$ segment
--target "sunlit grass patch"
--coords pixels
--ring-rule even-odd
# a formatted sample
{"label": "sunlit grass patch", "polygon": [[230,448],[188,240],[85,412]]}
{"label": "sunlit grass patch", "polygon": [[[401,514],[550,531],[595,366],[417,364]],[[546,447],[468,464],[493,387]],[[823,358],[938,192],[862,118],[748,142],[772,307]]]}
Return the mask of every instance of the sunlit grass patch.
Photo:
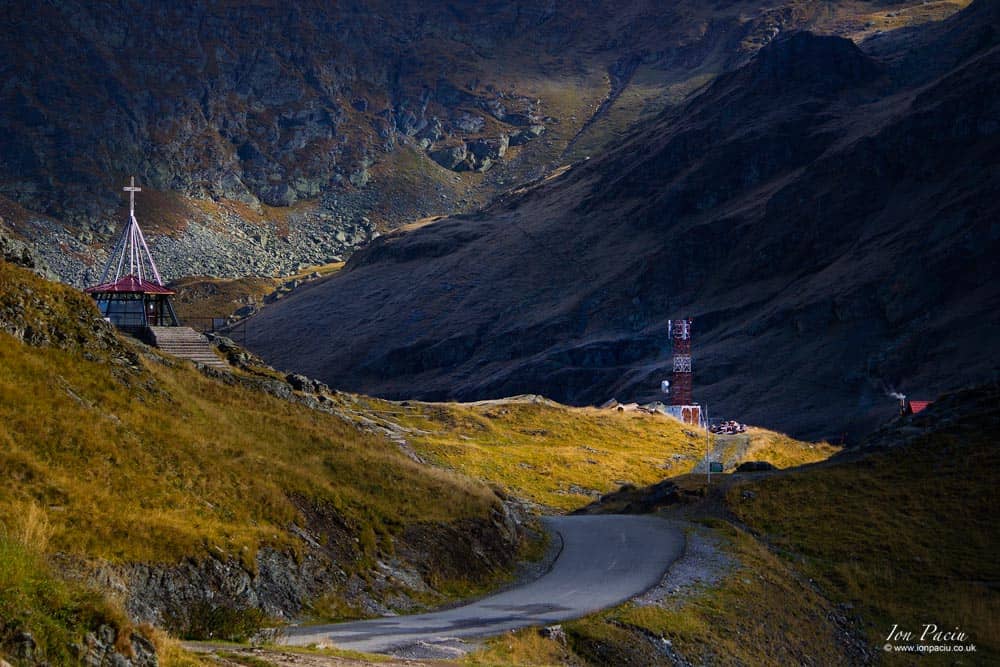
{"label": "sunlit grass patch", "polygon": [[15,287],[4,296],[14,298],[25,288],[27,310],[37,323],[80,342],[67,349],[28,346],[0,332],[0,466],[7,482],[0,487],[0,512],[7,517],[34,503],[45,510],[52,527],[47,550],[117,562],[167,562],[211,552],[233,555],[252,567],[256,550],[262,544],[294,549],[298,543],[286,530],[301,517],[292,497],[311,499],[335,510],[353,532],[378,525],[380,544],[412,523],[488,516],[498,500],[485,484],[415,463],[388,440],[362,432],[344,420],[245,387],[218,382],[187,366],[164,365],[140,358],[138,369],[127,370],[107,358],[130,351],[126,344],[104,351],[86,342],[94,335],[83,319],[97,315],[89,298],[2,264],[3,274]]}
{"label": "sunlit grass patch", "polygon": [[519,666],[544,667],[569,664],[576,664],[572,652],[558,641],[541,635],[538,628],[524,628],[488,639],[483,648],[467,655],[461,660],[461,664],[479,667],[509,667]]}
{"label": "sunlit grass patch", "polygon": [[[563,406],[543,399],[517,398],[511,400],[464,404],[392,403],[363,398],[365,408],[407,429],[406,438],[418,453],[437,464],[498,485],[507,493],[556,510],[574,510],[625,484],[643,486],[690,471],[705,455],[705,433],[661,414]],[[824,444],[805,443],[761,429],[753,429],[749,458],[768,460],[781,467],[822,460],[837,450]]]}

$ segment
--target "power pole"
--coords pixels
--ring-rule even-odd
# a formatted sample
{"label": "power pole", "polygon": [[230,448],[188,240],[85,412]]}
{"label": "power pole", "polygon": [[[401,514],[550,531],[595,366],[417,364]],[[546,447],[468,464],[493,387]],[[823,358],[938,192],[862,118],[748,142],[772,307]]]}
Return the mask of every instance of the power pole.
{"label": "power pole", "polygon": [[703,410],[704,424],[706,436],[706,452],[705,459],[707,471],[707,486],[710,486],[711,480],[711,436],[708,417],[707,414],[707,406],[703,406]]}

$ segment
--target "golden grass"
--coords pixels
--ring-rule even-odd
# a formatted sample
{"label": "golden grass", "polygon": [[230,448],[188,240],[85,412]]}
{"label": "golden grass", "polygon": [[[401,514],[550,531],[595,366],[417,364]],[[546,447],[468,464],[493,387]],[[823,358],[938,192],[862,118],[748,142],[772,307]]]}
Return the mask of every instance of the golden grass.
{"label": "golden grass", "polygon": [[196,328],[203,328],[211,318],[227,318],[244,305],[263,303],[264,298],[275,290],[281,283],[282,279],[263,277],[249,277],[229,279],[195,276],[173,281],[169,286],[178,293],[172,300],[175,311],[182,324]]}
{"label": "golden grass", "polygon": [[0,489],[0,506],[5,514],[32,501],[53,509],[53,548],[115,560],[169,560],[215,548],[231,554],[254,552],[258,544],[287,542],[285,528],[299,517],[288,496],[295,493],[329,503],[360,528],[375,519],[392,530],[413,521],[442,520],[485,513],[491,502],[488,490],[448,474],[423,468],[403,457],[389,442],[361,434],[339,419],[239,387],[229,387],[203,377],[193,369],[148,364],[145,373],[128,385],[109,377],[105,367],[60,350],[27,348],[3,335],[0,358],[0,462],[16,483]]}
{"label": "golden grass", "polygon": [[990,583],[1000,580],[1000,562],[994,557],[1000,540],[1000,530],[993,514],[999,497],[994,477],[1000,458],[992,430],[985,426],[963,434],[936,434],[898,451],[877,454],[857,462],[803,471],[757,483],[733,486],[727,500],[735,513],[796,562],[795,566],[816,580],[831,597],[855,606],[870,622],[866,629],[874,646],[881,646],[893,624],[915,628],[930,622],[945,628],[962,627],[979,647],[978,660],[1000,657],[1000,597]]}
{"label": "golden grass", "polygon": [[[862,658],[845,647],[845,631],[859,638],[878,662],[912,664],[911,659],[881,651],[892,624],[918,632],[926,622],[948,631],[958,626],[978,649],[968,664],[996,664],[1000,631],[1000,600],[994,583],[1000,579],[1000,566],[994,555],[1000,540],[1000,528],[992,515],[998,497],[994,475],[1000,461],[995,432],[996,418],[995,398],[977,399],[987,411],[896,449],[857,460],[797,470],[760,479],[729,478],[718,493],[725,494],[726,504],[759,538],[721,518],[706,521],[734,561],[733,569],[716,585],[658,607],[631,603],[565,624],[572,656],[562,662],[642,663],[648,658],[642,651],[645,636],[666,638],[680,655],[693,663],[726,665],[853,664]],[[526,630],[509,644],[528,657],[522,662],[545,664],[554,649]],[[752,433],[757,449],[777,456],[795,443],[777,435]],[[954,664],[954,654],[922,655],[921,664]],[[497,656],[499,639],[480,655]],[[696,480],[686,476],[677,482],[694,489]],[[711,498],[702,510],[718,515]]]}
{"label": "golden grass", "polygon": [[507,667],[519,666],[544,667],[558,665],[572,664],[572,653],[564,646],[553,639],[542,637],[537,628],[527,628],[502,634],[487,640],[484,647],[463,657],[460,664],[478,667]]}
{"label": "golden grass", "polygon": [[108,361],[128,348],[102,350],[87,342],[96,312],[89,298],[2,264],[0,282],[5,288],[1,301],[31,292],[18,307],[41,329],[49,319],[69,349],[28,346],[0,332],[0,467],[7,482],[0,487],[0,516],[14,516],[35,505],[44,510],[50,527],[49,550],[119,561],[169,561],[210,551],[242,556],[250,565],[258,544],[295,544],[286,531],[290,523],[302,520],[289,497],[296,495],[334,509],[358,535],[366,527],[377,527],[374,538],[380,544],[410,523],[487,516],[496,499],[484,485],[412,462],[390,441],[362,433],[342,420],[245,388],[210,380],[192,368],[143,361],[141,370],[131,371]]}
{"label": "golden grass", "polygon": [[[563,406],[549,401],[519,400],[466,404],[393,403],[362,398],[368,410],[409,430],[405,437],[419,454],[436,464],[497,485],[510,494],[556,510],[572,510],[591,502],[597,495],[607,493],[627,483],[642,486],[690,471],[705,455],[704,435],[665,415]],[[783,467],[827,458],[836,448],[800,442],[757,428],[752,438],[760,445],[751,449],[755,457]]]}
{"label": "golden grass", "polygon": [[818,27],[821,31],[834,30],[858,43],[878,32],[885,32],[919,25],[933,21],[941,21],[971,4],[971,0],[925,0],[921,2],[912,2],[881,6],[836,7],[829,17],[821,21]]}
{"label": "golden grass", "polygon": [[[113,562],[168,563],[211,555],[236,557],[252,570],[256,551],[262,544],[296,550],[301,543],[289,533],[290,524],[306,522],[298,508],[303,501],[337,515],[359,544],[357,561],[339,563],[345,570],[365,572],[378,552],[392,552],[392,538],[411,524],[491,517],[499,500],[486,485],[410,461],[390,440],[363,433],[342,419],[242,387],[211,380],[188,365],[174,365],[141,355],[104,327],[90,298],[0,261],[0,329],[42,331],[49,346],[29,346],[0,330],[0,518],[0,613],[5,631],[22,627],[6,620],[30,616],[28,627],[44,645],[65,647],[105,620],[124,628],[119,608],[85,588],[59,580],[42,562],[47,552]],[[165,665],[187,666],[200,663],[164,636],[156,637]],[[470,590],[485,583],[441,579],[441,591]],[[57,650],[52,664],[67,664]]]}
{"label": "golden grass", "polygon": [[[554,404],[511,401],[498,404],[429,404],[411,403],[408,407],[383,404],[383,409],[400,411],[389,417],[414,430],[407,438],[415,449],[434,463],[495,484],[511,494],[551,508],[570,510],[588,503],[594,495],[611,491],[624,483],[649,484],[671,474],[688,471],[703,451],[703,441],[685,435],[681,424],[665,416],[570,407]],[[674,453],[682,457],[675,461],[670,458]]]}
{"label": "golden grass", "polygon": [[20,506],[9,517],[13,527],[12,534],[13,539],[35,553],[43,553],[47,551],[52,531],[50,523],[44,511],[35,502],[31,501]]}
{"label": "golden grass", "polygon": [[[487,516],[497,500],[488,487],[461,475],[412,463],[390,441],[363,433],[340,419],[243,388],[210,380],[193,369],[142,359],[140,368],[132,371],[111,361],[130,349],[119,341],[103,351],[87,343],[94,337],[92,303],[80,294],[0,264],[0,282],[15,295],[32,295],[19,306],[32,321],[58,320],[65,349],[28,346],[0,333],[0,465],[11,483],[0,487],[0,514],[24,519],[13,530],[35,548],[112,561],[168,562],[210,552],[237,556],[252,568],[254,551],[262,544],[296,548],[287,526],[302,519],[290,497],[304,497],[333,508],[356,534],[365,553],[355,566],[362,569],[377,549],[391,549],[391,537],[410,523]],[[646,484],[690,470],[704,453],[704,437],[666,416],[560,406],[549,401],[517,400],[471,404],[403,404],[358,397],[342,398],[376,421],[397,423],[416,450],[433,462],[546,506],[571,510],[624,483]],[[760,432],[761,452],[790,463],[827,455],[827,450]],[[537,648],[553,649],[525,634],[520,648],[498,648],[492,660],[518,661]],[[468,581],[440,582],[441,590],[459,595],[472,590]],[[175,665],[192,664],[193,658],[166,643]]]}
{"label": "golden grass", "polygon": [[335,262],[319,265],[310,266],[284,279],[287,280],[298,278],[303,279],[317,272],[321,277],[325,277],[343,269],[346,263],[342,261],[340,262]]}
{"label": "golden grass", "polygon": [[199,654],[188,651],[183,648],[180,641],[161,630],[148,626],[143,628],[143,634],[152,640],[156,648],[158,662],[161,667],[201,667],[205,665],[217,665],[216,661]]}
{"label": "golden grass", "polygon": [[825,460],[842,449],[826,442],[806,443],[795,439],[782,433],[755,427],[747,428],[747,434],[749,438],[749,447],[743,459],[754,461],[766,461],[781,469]]}
{"label": "golden grass", "polygon": [[57,286],[24,269],[0,260],[0,331],[17,331],[29,340],[42,340],[65,349],[81,349],[86,347],[91,355],[106,356],[103,343],[123,349],[110,334],[95,345],[94,321],[100,317],[90,297],[70,288]]}
{"label": "golden grass", "polygon": [[192,276],[173,281],[170,285],[178,294],[171,300],[181,323],[199,329],[207,328],[213,318],[227,318],[240,308],[250,304],[262,305],[265,299],[282,285],[292,280],[306,280],[318,272],[321,278],[343,269],[345,262],[336,262],[307,268],[292,275],[281,277],[264,277],[252,276],[240,278],[217,278],[205,276]]}
{"label": "golden grass", "polygon": [[377,664],[389,662],[395,663],[396,659],[390,656],[380,654],[368,653],[347,649],[342,649],[329,646],[298,646],[267,644],[262,648],[280,653],[327,657],[360,662],[366,664]]}

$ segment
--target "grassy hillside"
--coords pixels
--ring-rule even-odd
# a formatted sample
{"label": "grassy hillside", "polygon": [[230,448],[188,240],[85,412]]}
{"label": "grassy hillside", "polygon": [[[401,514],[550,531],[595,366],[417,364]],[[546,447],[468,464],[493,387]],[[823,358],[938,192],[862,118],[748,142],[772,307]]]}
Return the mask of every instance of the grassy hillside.
{"label": "grassy hillside", "polygon": [[[296,494],[330,503],[358,528],[376,522],[388,535],[411,521],[443,521],[486,513],[495,499],[485,487],[413,463],[386,440],[363,434],[334,416],[314,412],[254,391],[208,379],[189,366],[158,363],[152,355],[139,359],[136,366],[108,351],[114,373],[108,373],[107,357],[88,360],[78,350],[25,346],[9,334],[0,334],[0,463],[13,483],[0,487],[0,512],[17,517],[27,505],[38,504],[53,514],[52,548],[114,560],[167,561],[216,547],[235,554],[269,542],[288,542],[286,527],[299,513],[288,497]],[[42,303],[27,319],[41,321],[43,311],[62,317],[74,312],[97,314],[88,298],[4,264],[2,277],[5,294],[13,275]]]}
{"label": "grassy hillside", "polygon": [[[996,401],[1000,393],[995,387],[987,395],[982,412],[957,418],[941,415],[943,428],[932,428],[909,443],[850,462],[802,471],[760,482],[734,485],[726,500],[737,516],[751,526],[772,548],[818,584],[834,600],[851,606],[865,618],[864,631],[874,646],[882,647],[894,623],[903,629],[920,631],[928,622],[948,632],[959,627],[979,649],[971,664],[986,664],[1000,659],[1000,563],[995,556],[1000,542],[1000,529],[994,515],[999,496],[994,473],[1000,468],[997,434],[1000,416]],[[976,392],[968,392],[960,400],[973,402]],[[943,663],[952,664],[953,656],[937,656]]]}
{"label": "grassy hillside", "polygon": [[191,368],[163,366],[144,359],[142,369],[115,379],[103,363],[82,361],[77,355],[62,350],[26,348],[5,334],[0,350],[0,462],[16,484],[0,488],[0,509],[16,517],[26,505],[37,503],[59,516],[52,539],[55,549],[120,561],[167,561],[215,547],[229,553],[246,552],[263,543],[287,542],[286,526],[299,515],[289,496],[297,494],[329,502],[357,527],[376,521],[388,534],[409,522],[447,520],[486,513],[494,499],[486,488],[416,464],[402,456],[390,442],[362,434],[336,417],[315,413],[260,393],[209,380]]}
{"label": "grassy hillside", "polygon": [[[647,485],[666,477],[687,473],[705,457],[705,433],[660,414],[568,407],[537,397],[521,397],[513,399],[466,404],[409,402],[397,403],[361,398],[364,408],[389,423],[399,426],[407,442],[430,462],[500,486],[508,493],[555,510],[574,510],[625,484]],[[783,467],[824,460],[838,449],[824,443],[805,443],[762,429],[751,429],[750,446],[742,460],[764,460]]]}
{"label": "grassy hillside", "polygon": [[[500,500],[483,484],[411,461],[390,441],[361,431],[338,417],[308,409],[253,390],[207,378],[188,364],[170,362],[151,352],[138,352],[106,328],[88,296],[43,280],[21,269],[0,261],[0,472],[0,514],[6,534],[31,534],[33,525],[47,524],[45,545],[26,547],[28,560],[57,552],[72,560],[174,564],[186,558],[235,558],[253,570],[255,552],[263,545],[298,553],[305,545],[291,528],[309,524],[303,508],[321,508],[341,531],[326,538],[343,540],[341,568],[363,574],[378,554],[391,554],[404,531],[471,520],[489,523]],[[43,627],[52,618],[71,632],[78,616],[64,610],[51,615],[32,593],[5,599],[4,619],[24,616],[23,626],[44,642],[51,635]],[[467,583],[448,580],[456,574],[442,573],[436,580],[441,590],[461,593],[488,582],[469,573]],[[0,647],[22,626],[4,623],[0,632]],[[4,575],[35,581],[32,572],[10,575]],[[57,651],[54,643],[41,649]]]}

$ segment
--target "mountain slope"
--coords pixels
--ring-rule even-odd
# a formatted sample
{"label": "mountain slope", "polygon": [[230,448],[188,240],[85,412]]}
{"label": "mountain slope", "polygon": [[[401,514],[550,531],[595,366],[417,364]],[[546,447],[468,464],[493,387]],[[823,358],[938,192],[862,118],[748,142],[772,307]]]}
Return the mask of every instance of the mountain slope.
{"label": "mountain slope", "polygon": [[716,415],[732,416],[806,436],[837,436],[866,429],[896,409],[884,393],[889,386],[929,394],[997,369],[996,336],[1000,295],[996,278],[998,191],[998,94],[993,82],[999,58],[996,4],[980,2],[921,36],[925,47],[939,54],[933,69],[906,60],[908,43],[875,59],[844,39],[801,34],[775,40],[748,65],[719,79],[688,104],[664,112],[606,155],[574,165],[569,171],[517,191],[479,214],[458,216],[380,239],[336,275],[266,310],[249,324],[250,345],[279,367],[301,370],[343,388],[388,396],[474,399],[535,391],[572,404],[653,397],[670,364],[664,329],[669,317],[691,315],[695,318],[696,396]]}
{"label": "mountain slope", "polygon": [[39,244],[51,266],[69,283],[93,282],[123,208],[120,186],[134,174],[144,189],[137,206],[167,275],[235,275],[294,272],[300,262],[325,264],[368,242],[376,231],[424,217],[474,209],[512,184],[533,178],[572,155],[598,154],[636,120],[675,103],[785,30],[807,26],[840,34],[861,34],[951,13],[966,0],[814,3],[798,0],[705,3],[697,0],[560,3],[458,0],[445,4],[414,1],[209,3],[191,0],[160,6],[139,2],[59,0],[41,5],[19,0],[0,7],[0,214]]}
{"label": "mountain slope", "polygon": [[[993,664],[1000,656],[997,621],[1000,599],[995,583],[1000,570],[993,555],[1000,531],[990,515],[997,498],[994,476],[1000,461],[994,435],[1000,425],[1000,386],[994,383],[972,387],[946,396],[923,413],[884,428],[859,451],[783,475],[733,484],[726,494],[726,504],[736,517],[826,592],[829,597],[863,617],[870,645],[881,651],[894,625],[919,633],[927,622],[966,633],[964,647],[977,646],[972,664]],[[911,660],[888,657],[886,664],[912,664]],[[831,521],[830,506],[837,506],[836,519]],[[889,643],[902,645],[907,641],[897,638]],[[920,643],[934,642],[929,634]]]}

